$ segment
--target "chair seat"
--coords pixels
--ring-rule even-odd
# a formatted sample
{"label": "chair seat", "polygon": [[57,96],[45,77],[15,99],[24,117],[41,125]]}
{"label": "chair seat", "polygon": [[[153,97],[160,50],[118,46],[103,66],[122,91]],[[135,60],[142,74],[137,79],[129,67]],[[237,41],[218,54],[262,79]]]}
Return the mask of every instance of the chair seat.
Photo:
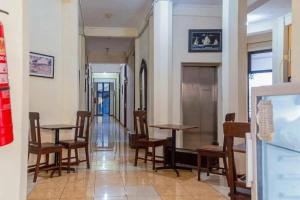
{"label": "chair seat", "polygon": [[223,150],[223,147],[222,146],[214,145],[206,145],[196,150],[199,152],[203,152],[207,151],[208,152],[223,153],[225,154]]}
{"label": "chair seat", "polygon": [[60,141],[60,144],[64,146],[71,147],[77,147],[86,146],[88,143],[86,141],[82,141],[68,140],[62,140],[64,141]]}
{"label": "chair seat", "polygon": [[143,146],[147,145],[154,146],[160,146],[165,144],[166,143],[166,139],[162,139],[146,138],[141,138],[143,139],[138,139],[137,144],[139,147],[140,145]]}
{"label": "chair seat", "polygon": [[59,144],[49,143],[42,143],[40,148],[37,144],[30,144],[29,149],[33,150],[34,151],[42,151],[49,152],[47,151],[57,152],[61,151],[62,147],[63,146]]}

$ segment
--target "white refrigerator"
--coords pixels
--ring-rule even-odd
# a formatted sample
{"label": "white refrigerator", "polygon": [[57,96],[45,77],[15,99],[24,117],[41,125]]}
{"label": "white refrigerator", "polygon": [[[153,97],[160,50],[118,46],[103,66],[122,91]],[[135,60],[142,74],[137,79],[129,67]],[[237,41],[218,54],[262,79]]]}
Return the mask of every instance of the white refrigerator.
{"label": "white refrigerator", "polygon": [[[281,85],[266,87],[254,88],[252,91],[252,102],[251,133],[248,133],[246,138],[247,154],[247,185],[252,187],[252,200],[300,200],[300,84],[287,83]],[[262,105],[267,105],[262,108]]]}

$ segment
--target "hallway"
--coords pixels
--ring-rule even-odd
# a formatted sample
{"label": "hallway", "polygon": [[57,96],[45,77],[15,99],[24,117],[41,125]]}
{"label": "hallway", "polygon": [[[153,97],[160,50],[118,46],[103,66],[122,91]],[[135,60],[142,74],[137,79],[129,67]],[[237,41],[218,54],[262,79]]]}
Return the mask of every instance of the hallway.
{"label": "hallway", "polygon": [[[127,135],[125,129],[113,118],[101,120],[100,116],[94,124],[93,137],[93,141],[92,165],[90,170],[86,169],[85,162],[77,168],[77,173],[69,173],[63,172],[62,176],[50,178],[48,174],[44,173],[40,175],[36,184],[32,185],[32,177],[28,178],[28,186],[31,191],[28,196],[28,200],[156,200],[160,199],[165,200],[226,200],[225,196],[228,191],[223,189],[222,185],[227,185],[222,176],[212,175],[208,178],[203,175],[203,182],[198,182],[195,174],[188,171],[181,171],[179,179],[172,171],[165,171],[153,172],[151,168],[151,163],[146,164],[139,162],[137,167],[133,166],[134,151],[129,148],[127,141]],[[102,144],[108,144],[108,148],[103,148]],[[221,191],[223,195],[217,191]]]}

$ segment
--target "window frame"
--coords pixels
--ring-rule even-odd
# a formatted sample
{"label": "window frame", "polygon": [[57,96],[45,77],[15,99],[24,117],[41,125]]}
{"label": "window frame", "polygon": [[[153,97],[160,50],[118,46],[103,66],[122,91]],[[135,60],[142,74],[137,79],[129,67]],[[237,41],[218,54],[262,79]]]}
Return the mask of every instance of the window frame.
{"label": "window frame", "polygon": [[250,87],[249,89],[250,84],[250,80],[249,78],[250,74],[256,74],[265,73],[269,73],[269,72],[273,73],[273,69],[267,70],[258,70],[252,71],[251,68],[252,63],[251,56],[256,54],[267,53],[273,52],[271,48],[269,49],[258,50],[250,51],[248,53],[248,70],[247,79],[248,97],[247,101],[248,107],[248,119],[249,123],[251,121],[251,117],[249,112],[250,110],[250,100],[249,102],[250,94]]}

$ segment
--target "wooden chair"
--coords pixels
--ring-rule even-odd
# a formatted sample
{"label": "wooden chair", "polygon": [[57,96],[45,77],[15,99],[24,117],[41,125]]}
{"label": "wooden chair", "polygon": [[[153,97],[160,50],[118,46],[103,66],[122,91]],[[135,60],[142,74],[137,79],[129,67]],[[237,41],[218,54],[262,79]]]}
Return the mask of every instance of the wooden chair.
{"label": "wooden chair", "polygon": [[[135,138],[136,141],[134,146],[136,150],[135,155],[135,161],[134,165],[137,166],[137,163],[138,159],[142,159],[145,163],[147,162],[147,158],[149,154],[149,148],[153,149],[152,150],[151,154],[152,158],[152,169],[155,170],[155,163],[157,162],[156,157],[155,148],[160,146],[164,146],[166,142],[166,139],[157,139],[149,138],[148,126],[147,121],[147,115],[146,111],[142,111],[140,110],[138,111],[134,111],[134,124],[136,137]],[[144,158],[140,158],[138,157],[139,149],[145,149],[145,156]]]}
{"label": "wooden chair", "polygon": [[[29,154],[36,154],[37,158],[35,168],[34,177],[33,182],[36,182],[40,169],[42,163],[41,162],[41,157],[42,155],[46,155],[46,159],[45,166],[43,169],[44,170],[58,169],[59,173],[59,176],[61,176],[61,170],[62,150],[62,146],[58,144],[48,143],[42,143],[41,140],[40,124],[39,120],[40,118],[39,113],[35,112],[30,112],[29,114],[30,128],[30,137],[28,153],[28,157],[29,159]],[[49,154],[51,154],[52,153],[57,153],[59,156],[59,161],[58,166],[55,166],[49,167]],[[51,178],[53,174],[54,173],[52,173]]]}
{"label": "wooden chair", "polygon": [[231,200],[246,200],[251,199],[251,189],[246,187],[246,185],[245,181],[241,179],[237,176],[235,163],[233,146],[234,148],[234,138],[241,138],[245,139],[246,135],[246,133],[250,132],[250,124],[248,123],[230,123],[226,122],[223,126],[224,130],[224,134],[226,141],[226,146],[228,158],[228,165],[227,178],[230,189],[230,193],[229,193]]}
{"label": "wooden chair", "polygon": [[[224,139],[223,146],[213,145],[206,145],[197,150],[198,152],[198,181],[200,181],[201,180],[200,175],[201,171],[202,157],[207,157],[207,169],[206,167],[207,176],[209,176],[209,173],[217,174],[222,175],[226,175],[227,165],[226,156],[225,137]],[[214,159],[221,159],[219,158],[223,159],[224,168],[217,167],[217,170],[221,169],[225,171],[221,173],[211,171],[212,166],[211,165],[211,160]],[[230,113],[225,116],[225,121],[228,122],[234,122],[235,120],[235,113]]]}
{"label": "wooden chair", "polygon": [[[87,166],[88,170],[90,168],[89,153],[89,139],[90,125],[91,113],[86,111],[78,111],[77,113],[77,117],[76,124],[77,128],[75,130],[75,136],[74,140],[64,140],[60,141],[61,145],[68,150],[67,165],[67,171],[69,174],[70,170],[70,166],[74,164],[78,165],[81,162],[87,162]],[[79,160],[78,149],[79,149],[84,147],[86,156],[86,160]],[[71,157],[71,150],[74,149],[75,151],[75,157]],[[71,163],[72,158],[76,158],[76,162]]]}

